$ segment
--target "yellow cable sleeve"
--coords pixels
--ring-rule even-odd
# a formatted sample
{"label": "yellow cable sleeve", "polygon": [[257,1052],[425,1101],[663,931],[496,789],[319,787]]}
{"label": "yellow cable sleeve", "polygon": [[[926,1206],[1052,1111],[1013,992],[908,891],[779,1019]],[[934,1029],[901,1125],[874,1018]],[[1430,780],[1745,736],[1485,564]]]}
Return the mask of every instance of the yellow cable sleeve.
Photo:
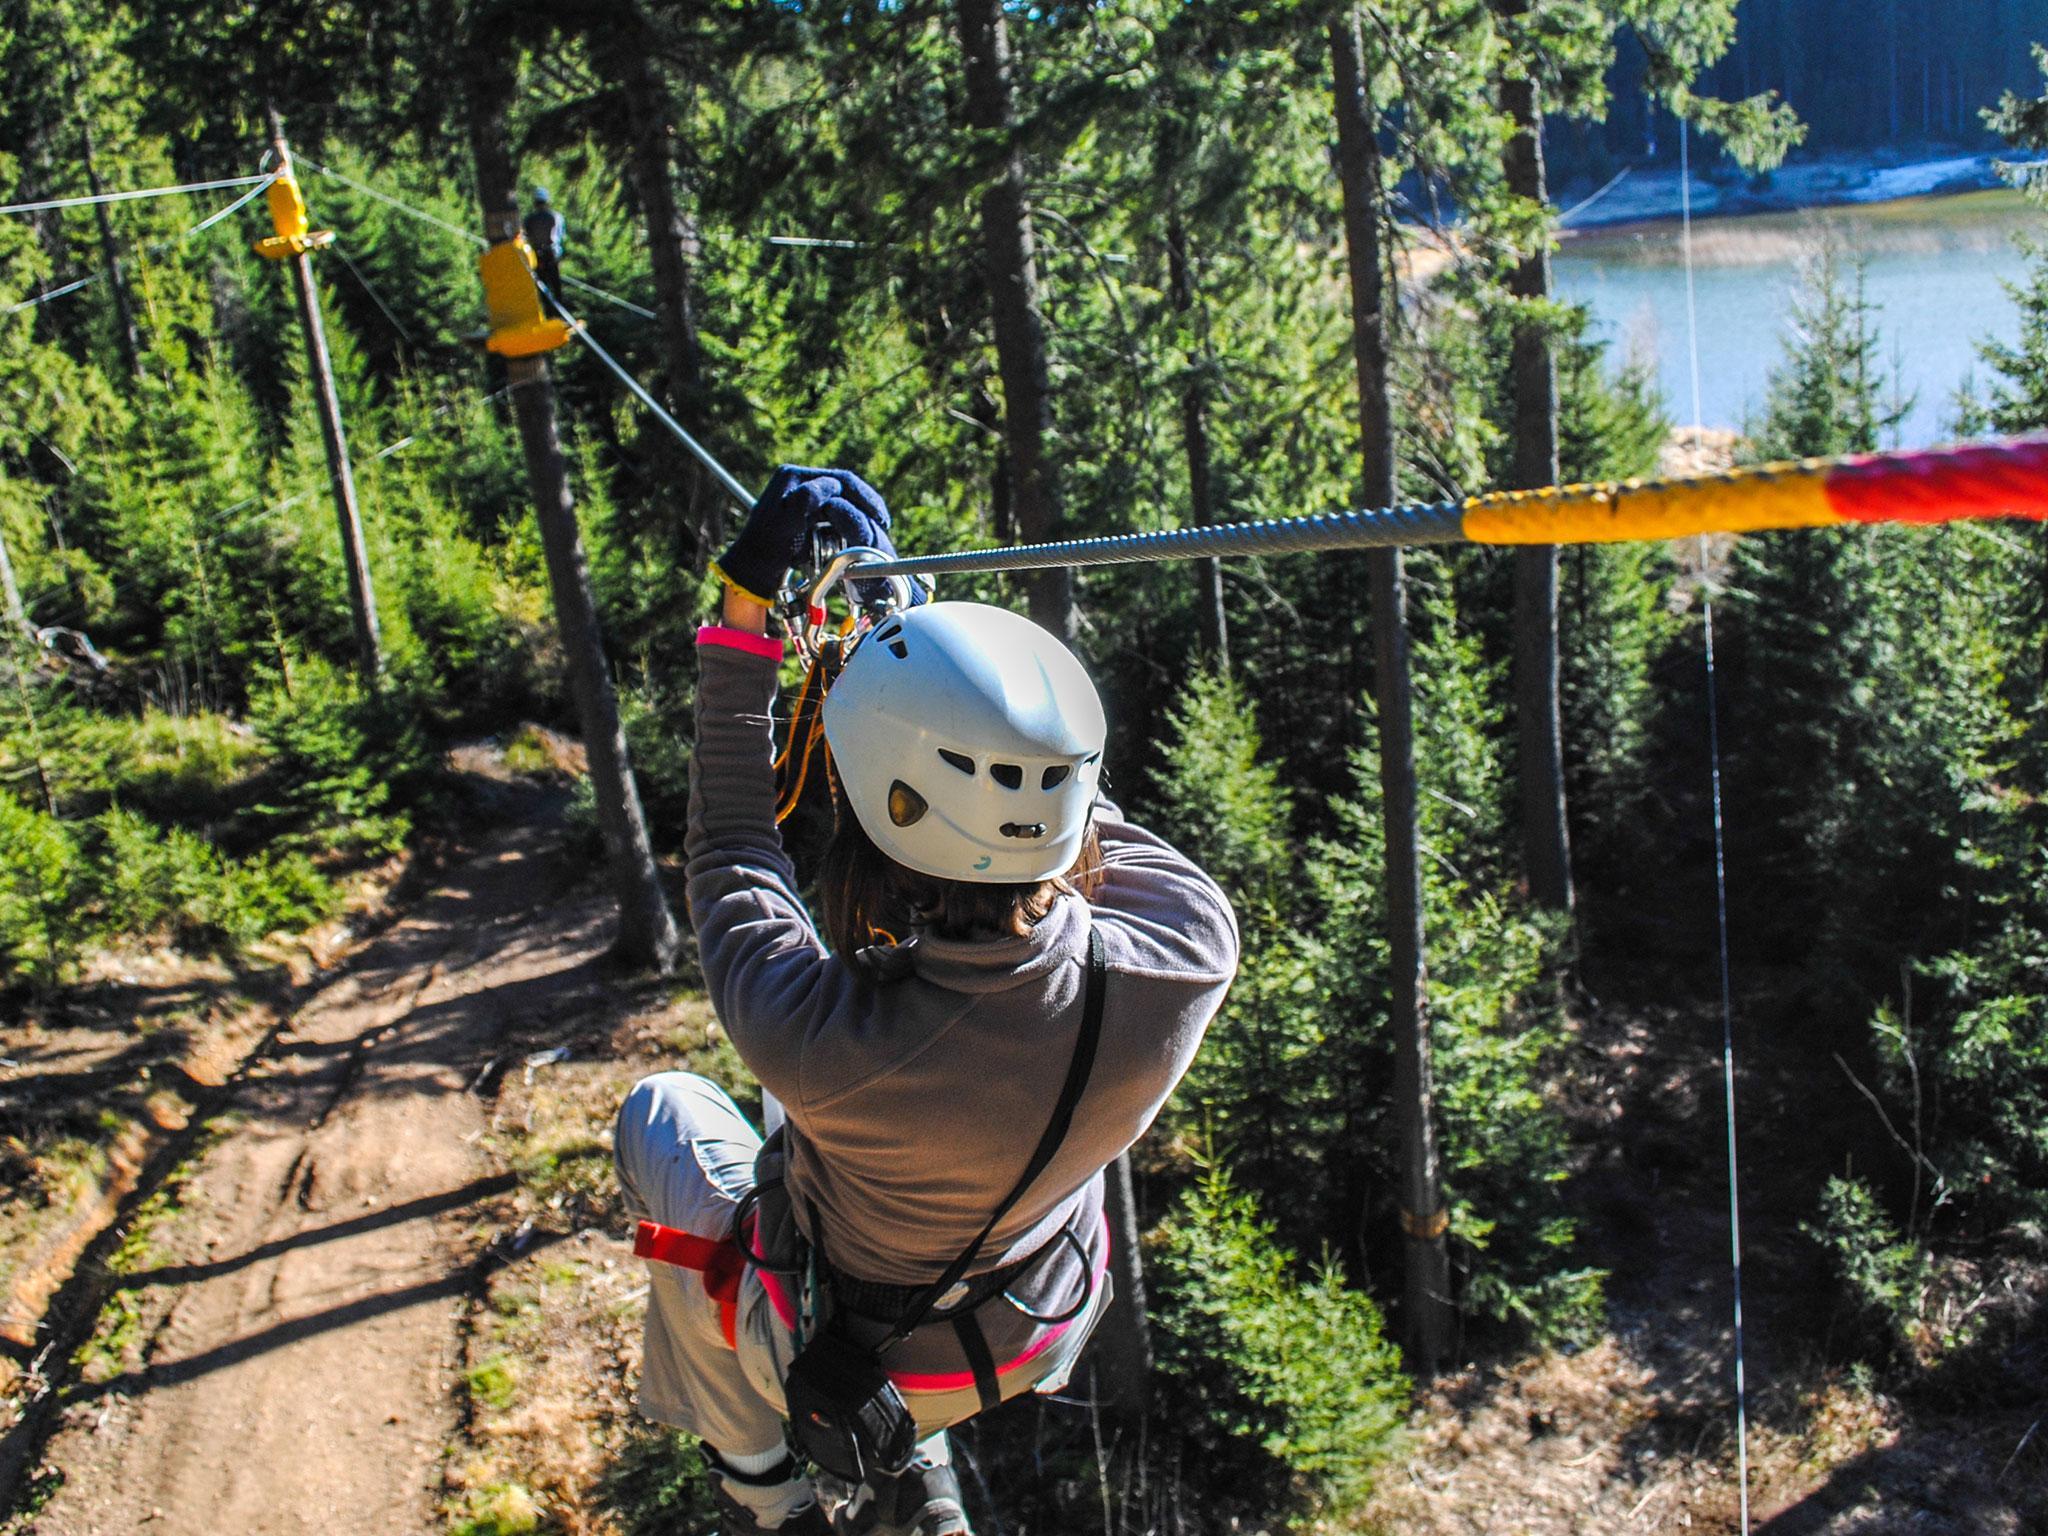
{"label": "yellow cable sleeve", "polygon": [[1780,464],[1736,471],[1696,480],[1661,482],[1631,481],[1615,486],[1568,486],[1529,492],[1502,492],[1471,499],[1463,515],[1463,533],[1472,542],[1515,545],[1666,539],[1711,532],[1744,533],[1773,529],[1833,526],[1845,522],[1827,496],[1824,474],[1804,464]]}

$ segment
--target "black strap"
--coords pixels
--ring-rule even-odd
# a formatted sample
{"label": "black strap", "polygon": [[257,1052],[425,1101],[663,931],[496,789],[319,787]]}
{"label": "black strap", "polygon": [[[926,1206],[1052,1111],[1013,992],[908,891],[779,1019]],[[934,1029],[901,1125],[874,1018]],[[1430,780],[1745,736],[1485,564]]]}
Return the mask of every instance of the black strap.
{"label": "black strap", "polygon": [[976,1237],[934,1282],[926,1287],[897,1321],[890,1335],[875,1351],[880,1354],[907,1337],[923,1320],[937,1302],[965,1273],[1003,1216],[1007,1214],[1050,1163],[1066,1135],[1090,1075],[1099,1040],[1107,966],[1100,931],[1091,925],[1088,941],[1087,977],[1082,1022],[1066,1077],[1050,1121],[1025,1170]]}
{"label": "black strap", "polygon": [[1000,1405],[1001,1398],[996,1365],[990,1348],[976,1318],[971,1314],[952,1317],[951,1324],[962,1352],[969,1364],[980,1409],[986,1412]]}

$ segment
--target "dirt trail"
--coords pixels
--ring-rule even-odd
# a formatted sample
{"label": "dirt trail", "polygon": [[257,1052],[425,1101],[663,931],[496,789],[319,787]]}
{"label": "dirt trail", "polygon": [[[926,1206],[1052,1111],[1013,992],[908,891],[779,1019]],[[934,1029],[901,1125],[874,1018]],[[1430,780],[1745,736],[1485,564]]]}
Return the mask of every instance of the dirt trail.
{"label": "dirt trail", "polygon": [[609,936],[609,903],[569,890],[574,871],[553,854],[550,829],[523,825],[492,836],[298,1013],[216,1122],[216,1138],[177,1191],[177,1205],[149,1228],[141,1258],[123,1279],[134,1322],[77,1385],[43,1463],[61,1472],[64,1485],[24,1529],[48,1536],[147,1531],[154,1536],[230,1536],[309,1531],[408,1533],[436,1529],[444,1450],[458,1430],[457,1365],[465,1306],[497,1225],[491,1203],[513,1183],[478,1150],[491,1106],[474,1091],[508,1026],[535,1022],[588,985]]}

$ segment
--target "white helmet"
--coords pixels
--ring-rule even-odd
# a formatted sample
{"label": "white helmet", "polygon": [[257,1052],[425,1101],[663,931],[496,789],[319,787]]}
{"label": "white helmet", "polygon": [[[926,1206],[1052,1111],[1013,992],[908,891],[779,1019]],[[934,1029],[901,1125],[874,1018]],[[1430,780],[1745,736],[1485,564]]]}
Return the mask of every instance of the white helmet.
{"label": "white helmet", "polygon": [[1100,775],[1107,728],[1099,696],[1077,658],[1052,635],[1020,615],[982,603],[940,602],[912,608],[882,621],[857,647],[823,703],[823,726],[840,778],[858,823],[884,853],[912,870],[940,878],[980,883],[1027,883],[1058,876],[1071,867],[1086,836]]}

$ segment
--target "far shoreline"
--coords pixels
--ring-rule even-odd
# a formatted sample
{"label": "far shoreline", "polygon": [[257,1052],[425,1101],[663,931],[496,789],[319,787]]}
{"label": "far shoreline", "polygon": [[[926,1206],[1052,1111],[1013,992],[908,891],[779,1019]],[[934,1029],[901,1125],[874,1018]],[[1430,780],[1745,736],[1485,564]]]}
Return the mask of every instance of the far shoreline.
{"label": "far shoreline", "polygon": [[[1792,161],[1763,177],[1737,181],[1716,180],[1695,172],[1691,180],[1691,207],[1694,220],[1743,218],[1916,203],[2011,190],[2003,168],[2026,161],[1995,151],[1965,152],[1950,151],[1917,155],[1830,155]],[[1683,212],[1681,177],[1676,167],[1628,168],[1602,185],[1576,184],[1554,190],[1566,236],[1625,233],[1642,227],[1678,222]]]}

